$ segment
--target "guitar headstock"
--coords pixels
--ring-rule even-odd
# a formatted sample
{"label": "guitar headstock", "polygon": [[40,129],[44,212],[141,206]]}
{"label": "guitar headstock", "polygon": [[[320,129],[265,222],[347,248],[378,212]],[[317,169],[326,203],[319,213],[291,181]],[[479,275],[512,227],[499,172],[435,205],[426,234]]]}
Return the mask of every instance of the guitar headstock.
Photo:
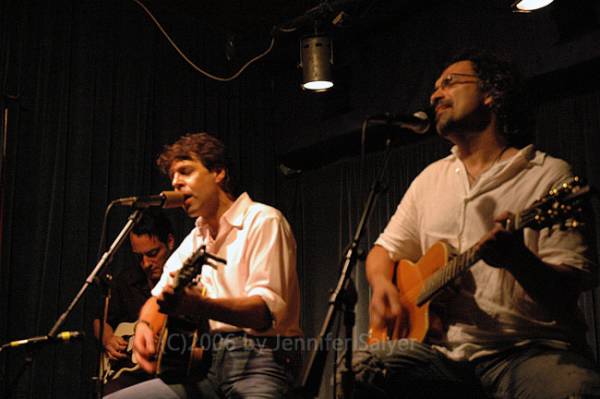
{"label": "guitar headstock", "polygon": [[191,284],[196,277],[201,273],[202,267],[206,262],[206,246],[202,246],[194,252],[191,256],[186,259],[182,266],[177,272],[173,280],[173,286],[176,291],[180,290]]}
{"label": "guitar headstock", "polygon": [[520,221],[521,227],[528,227],[536,230],[540,230],[546,227],[552,227],[557,226],[561,229],[567,229],[576,228],[584,224],[577,218],[582,214],[583,208],[583,204],[592,191],[590,187],[579,177],[574,177],[565,181],[556,187],[552,188],[546,196],[537,201],[529,208],[520,214]]}

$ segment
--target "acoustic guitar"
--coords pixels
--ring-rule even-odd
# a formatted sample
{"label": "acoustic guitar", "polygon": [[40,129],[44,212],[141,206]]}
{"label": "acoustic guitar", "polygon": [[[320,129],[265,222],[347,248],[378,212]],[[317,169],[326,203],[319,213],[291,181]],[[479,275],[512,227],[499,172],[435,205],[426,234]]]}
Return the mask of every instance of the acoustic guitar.
{"label": "acoustic guitar", "polygon": [[[199,342],[199,337],[208,337],[208,320],[204,318],[189,318],[169,316],[159,312],[157,307],[149,321],[153,332],[159,337],[156,376],[168,383],[184,382],[190,379],[197,379],[205,376],[211,363],[210,350],[205,350],[205,346],[200,345],[208,342]],[[175,275],[172,284],[176,295],[181,293],[185,287],[190,286],[195,283],[196,277],[200,275],[203,267],[207,262],[207,258],[217,259],[219,261],[225,262],[207,253],[205,246],[202,246],[189,257]]]}
{"label": "acoustic guitar", "polygon": [[[383,340],[407,338],[421,342],[426,338],[431,326],[436,320],[430,313],[430,300],[481,259],[476,245],[455,256],[456,251],[448,244],[440,241],[436,243],[415,263],[408,260],[402,260],[397,264],[395,272],[395,283],[400,294],[400,302],[403,310],[402,315],[392,326],[375,326],[371,320],[368,343],[375,343]],[[544,197],[536,202],[530,207],[506,220],[504,225],[507,230],[517,232],[525,228],[540,230],[546,227],[575,228],[581,224],[574,217],[581,213],[582,200],[591,193],[590,187],[583,184],[582,179],[575,176],[551,191]]]}

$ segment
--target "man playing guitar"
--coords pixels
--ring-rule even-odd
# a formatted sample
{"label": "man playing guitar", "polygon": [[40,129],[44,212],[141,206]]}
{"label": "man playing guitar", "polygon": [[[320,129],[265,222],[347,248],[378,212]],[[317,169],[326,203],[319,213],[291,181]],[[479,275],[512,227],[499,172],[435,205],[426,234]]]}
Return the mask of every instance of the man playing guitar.
{"label": "man playing guitar", "polygon": [[[109,394],[123,388],[147,380],[150,376],[139,367],[132,357],[132,341],[134,326],[142,306],[151,295],[150,291],[156,285],[161,275],[166,261],[173,251],[175,242],[173,229],[170,221],[160,209],[150,208],[145,211],[139,223],[135,225],[129,236],[131,249],[136,261],[136,265],[125,269],[114,278],[111,284],[111,295],[109,303],[107,322],[104,326],[103,339],[104,356],[103,369],[104,394]],[[94,319],[94,334],[98,337],[101,320]]]}
{"label": "man playing guitar", "polygon": [[[571,176],[570,168],[565,162],[535,150],[531,145],[518,149],[516,142],[519,137],[515,128],[516,76],[509,65],[484,52],[465,52],[449,63],[435,83],[431,103],[435,110],[436,131],[453,144],[452,154],[429,165],[412,183],[384,231],[375,243],[366,260],[367,277],[372,290],[370,310],[372,330],[381,332],[367,351],[356,354],[357,389],[355,398],[435,397],[560,398],[599,395],[600,376],[585,350],[585,327],[576,308],[580,291],[593,285],[597,271],[588,257],[585,243],[580,232],[525,229],[516,234],[509,228],[515,220],[508,212],[521,212]],[[460,263],[476,260],[460,278],[424,305],[422,291],[430,286],[417,281],[416,288],[398,289],[397,281],[405,281],[404,273],[419,263],[425,277],[430,258],[451,258],[450,245],[460,254]],[[413,317],[409,303],[429,307],[428,321]],[[401,333],[386,339],[388,328]],[[456,265],[448,263],[445,271],[452,271]],[[395,262],[406,260],[395,270]]]}
{"label": "man playing guitar", "polygon": [[[272,207],[252,201],[247,193],[235,197],[229,164],[224,145],[217,139],[205,132],[185,135],[165,149],[158,160],[159,167],[170,177],[173,188],[187,196],[183,207],[189,216],[196,219],[195,227],[167,261],[162,277],[141,311],[135,334],[134,352],[141,367],[151,374],[157,370],[156,357],[162,353],[156,343],[157,324],[161,325],[167,313],[169,322],[173,319],[210,319],[210,336],[202,333],[199,340],[211,354],[207,374],[196,380],[182,379],[181,383],[166,382],[157,378],[120,391],[110,396],[111,399],[126,398],[150,399],[155,398],[261,397],[286,398],[294,380],[295,352],[277,347],[279,340],[301,335],[299,324],[299,289],[296,272],[296,244],[289,225],[281,213]],[[216,263],[203,267],[199,282],[177,291],[173,284],[180,279],[180,272],[193,264],[192,258],[205,248],[208,253],[226,261],[226,265]]]}

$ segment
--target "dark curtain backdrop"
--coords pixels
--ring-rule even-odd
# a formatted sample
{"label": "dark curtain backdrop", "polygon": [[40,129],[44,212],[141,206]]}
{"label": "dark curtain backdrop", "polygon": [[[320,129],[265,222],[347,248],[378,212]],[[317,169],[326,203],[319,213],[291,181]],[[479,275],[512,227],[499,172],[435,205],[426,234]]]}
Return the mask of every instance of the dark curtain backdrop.
{"label": "dark curtain backdrop", "polygon": [[[161,148],[186,132],[204,130],[214,132],[229,144],[241,185],[257,200],[272,203],[276,190],[275,155],[270,118],[271,86],[261,65],[247,71],[242,78],[228,84],[218,83],[201,77],[180,60],[137,5],[131,1],[1,1],[0,6],[0,92],[18,98],[9,101],[10,123],[7,133],[6,186],[1,188],[4,202],[0,303],[0,342],[47,333],[79,289],[95,263],[104,208],[111,199],[130,195],[155,193],[170,187],[169,180],[157,172],[154,161]],[[11,398],[41,398],[88,397],[92,387],[89,381],[96,365],[93,339],[86,339],[83,343],[42,349],[20,380]],[[160,19],[184,48],[193,49],[189,55],[210,70],[228,74],[239,66],[224,62],[224,34],[186,16],[172,16],[166,9]],[[89,330],[95,300],[87,294],[67,320],[63,330]],[[2,398],[24,359],[25,351],[17,350],[1,355]],[[128,210],[119,209],[110,214],[108,237],[111,242],[126,220]],[[171,211],[181,235],[192,225],[180,211]],[[255,48],[238,49],[244,59],[267,45],[266,41]]]}
{"label": "dark curtain backdrop", "polygon": [[[103,211],[110,199],[137,194],[153,194],[170,186],[153,165],[161,147],[187,131],[207,130],[218,134],[231,148],[241,186],[256,199],[280,207],[292,224],[299,246],[298,268],[302,286],[302,324],[308,336],[317,334],[326,310],[329,292],[337,280],[340,257],[354,232],[369,186],[381,163],[381,153],[371,153],[366,160],[362,189],[358,159],[348,158],[286,179],[278,173],[278,156],[301,144],[323,139],[323,126],[334,126],[330,116],[348,111],[362,115],[376,109],[413,109],[426,101],[442,60],[459,46],[499,43],[526,61],[531,70],[545,70],[544,57],[534,57],[527,46],[520,47],[521,41],[550,43],[548,37],[530,25],[519,30],[511,16],[480,16],[475,10],[464,13],[452,3],[442,12],[403,17],[388,31],[385,27],[349,46],[355,35],[338,44],[338,76],[344,79],[335,91],[324,96],[301,94],[298,88],[297,45],[284,40],[271,56],[246,71],[236,82],[218,83],[202,77],[181,61],[133,1],[69,1],[0,0],[0,105],[6,105],[10,114],[2,188],[3,224],[0,265],[0,342],[46,333],[82,285],[96,261]],[[577,171],[599,186],[600,91],[594,67],[582,71],[568,70],[535,83],[536,142],[541,148],[570,161]],[[12,398],[90,398],[96,355],[92,338],[79,343],[42,349],[13,389]],[[160,10],[161,21],[195,61],[226,76],[237,69],[242,62],[265,48],[265,35],[245,38],[233,62],[226,61],[224,47],[228,34],[214,25],[163,6]],[[410,181],[427,163],[447,154],[448,145],[435,137],[420,144],[394,147],[386,178],[390,189],[379,198],[362,243],[367,250],[385,225]],[[0,397],[5,397],[26,355],[21,349],[0,354]],[[89,330],[96,302],[88,294],[67,320],[64,330]],[[357,337],[366,330],[368,290],[360,264],[355,277],[360,299],[357,309]],[[581,302],[590,326],[590,341],[596,354],[598,303],[590,291]],[[110,216],[108,236],[111,240],[126,220],[127,209],[118,209]],[[180,211],[170,212],[181,237],[192,225]],[[330,363],[325,374],[321,398],[330,397]],[[575,91],[563,84],[575,76],[580,78]],[[122,253],[114,263],[116,269],[126,261]]]}

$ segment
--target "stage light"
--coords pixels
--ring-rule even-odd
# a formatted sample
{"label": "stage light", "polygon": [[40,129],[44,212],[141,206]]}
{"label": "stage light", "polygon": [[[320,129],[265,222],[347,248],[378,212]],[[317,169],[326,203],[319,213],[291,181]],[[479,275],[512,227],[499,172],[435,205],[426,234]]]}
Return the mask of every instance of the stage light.
{"label": "stage light", "polygon": [[301,41],[301,64],[303,79],[302,87],[307,90],[318,92],[323,92],[334,86],[331,69],[333,58],[332,42],[329,36],[322,34],[304,37]]}
{"label": "stage light", "polygon": [[530,12],[547,6],[555,0],[516,0],[512,5],[513,10],[516,12]]}

